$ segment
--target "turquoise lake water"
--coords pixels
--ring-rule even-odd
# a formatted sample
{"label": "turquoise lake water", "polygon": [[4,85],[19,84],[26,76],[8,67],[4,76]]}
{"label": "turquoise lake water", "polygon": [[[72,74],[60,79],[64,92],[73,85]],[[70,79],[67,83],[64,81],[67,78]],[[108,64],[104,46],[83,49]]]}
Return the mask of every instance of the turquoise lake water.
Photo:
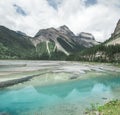
{"label": "turquoise lake water", "polygon": [[[88,72],[87,76],[90,76],[80,79],[73,79],[62,82],[52,83],[54,84],[38,85],[40,84],[35,85],[33,81],[37,82],[36,81],[40,80],[40,77],[33,79],[32,80],[25,83],[20,84],[6,88],[2,89],[0,89],[0,113],[5,113],[11,115],[81,115],[84,113],[85,109],[90,107],[91,104],[103,104],[113,99],[120,99],[120,74],[115,72],[104,72],[100,74],[102,72]],[[54,74],[54,76],[60,75],[59,74],[59,73]],[[46,75],[49,76],[50,72]],[[45,75],[44,73],[43,78]]]}

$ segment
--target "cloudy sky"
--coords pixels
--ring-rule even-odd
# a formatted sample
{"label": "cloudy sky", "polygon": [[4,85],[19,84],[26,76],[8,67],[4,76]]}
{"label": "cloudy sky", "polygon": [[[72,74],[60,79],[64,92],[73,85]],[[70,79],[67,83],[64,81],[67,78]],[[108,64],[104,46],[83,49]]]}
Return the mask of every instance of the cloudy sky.
{"label": "cloudy sky", "polygon": [[114,30],[115,26],[120,17],[120,0],[0,0],[0,25],[2,25],[14,30],[19,30],[24,32],[29,35],[34,36],[40,28],[41,29],[51,27],[56,27],[56,28],[62,25],[66,25],[76,34],[80,33],[81,32],[87,32],[92,33],[95,37],[97,41],[101,41],[101,42],[109,38],[111,34]]}

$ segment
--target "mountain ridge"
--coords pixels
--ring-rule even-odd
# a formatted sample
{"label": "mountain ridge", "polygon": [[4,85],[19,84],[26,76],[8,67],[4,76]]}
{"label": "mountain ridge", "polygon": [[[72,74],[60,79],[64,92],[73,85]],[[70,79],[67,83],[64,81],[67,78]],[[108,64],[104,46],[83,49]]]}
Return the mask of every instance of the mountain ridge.
{"label": "mountain ridge", "polygon": [[[98,43],[94,40],[96,39],[92,39],[88,37],[90,39],[84,40],[85,39],[81,39],[86,37],[83,36],[82,38],[80,36],[76,36],[66,25],[63,25],[56,29],[57,28],[51,28],[43,29],[39,30],[35,36],[36,37],[33,37],[32,41],[36,48],[37,46],[38,45],[43,42],[45,45],[46,43],[47,51],[49,48],[48,43],[52,43],[56,45],[53,46],[55,51],[55,49],[58,51],[60,51],[66,54],[66,55],[70,55],[68,54],[71,53],[71,52],[80,50],[83,46],[83,48],[94,46],[92,45],[97,45]],[[49,53],[50,55],[50,50]],[[86,41],[88,40],[88,42]]]}
{"label": "mountain ridge", "polygon": [[[29,40],[30,38],[29,36],[25,36],[16,32],[16,31],[11,30],[3,26],[0,26],[0,45],[1,43],[0,52],[0,57],[2,58],[12,57],[16,58],[18,57],[22,58],[23,56],[23,58],[27,56],[28,58],[30,54],[30,51],[31,53],[33,49],[34,51],[34,46],[33,46],[31,41]],[[4,56],[5,54],[5,57]]]}
{"label": "mountain ridge", "polygon": [[81,61],[100,62],[107,62],[116,63],[120,63],[120,19],[117,24],[113,33],[110,38],[103,43],[100,44],[89,48],[88,49],[84,49],[83,51],[71,54],[67,59],[68,60]]}
{"label": "mountain ridge", "polygon": [[[57,28],[52,28],[54,27],[39,30],[34,37],[27,36],[26,34],[20,31],[14,31],[7,28],[3,26],[0,26],[0,37],[1,49],[0,49],[2,53],[1,52],[1,57],[3,57],[4,59],[3,53],[2,49],[7,49],[6,53],[4,55],[7,55],[8,58],[12,56],[16,58],[24,58],[28,57],[32,58],[32,56],[37,58],[38,59],[50,58],[51,59],[58,59],[62,57],[63,58],[69,55],[73,52],[77,52],[83,50],[84,48],[88,48],[98,44],[99,43],[94,40],[96,39],[91,39],[91,37],[92,35],[87,38],[87,40],[85,36],[77,36],[65,25],[64,25]],[[87,33],[83,33],[86,34],[87,37]]]}

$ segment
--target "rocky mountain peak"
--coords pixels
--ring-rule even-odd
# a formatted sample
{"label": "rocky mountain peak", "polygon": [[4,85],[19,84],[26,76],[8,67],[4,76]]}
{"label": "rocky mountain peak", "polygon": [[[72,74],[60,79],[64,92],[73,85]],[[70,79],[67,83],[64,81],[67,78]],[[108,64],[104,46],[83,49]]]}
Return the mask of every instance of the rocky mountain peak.
{"label": "rocky mountain peak", "polygon": [[70,30],[69,29],[66,25],[65,25],[60,26],[58,29]]}
{"label": "rocky mountain peak", "polygon": [[51,27],[52,28],[44,29],[39,30],[35,36],[36,37],[43,35],[55,33],[57,30],[55,28]]}
{"label": "rocky mountain peak", "polygon": [[82,39],[95,40],[94,36],[90,33],[81,32],[78,36]]}
{"label": "rocky mountain peak", "polygon": [[76,35],[65,25],[61,26],[57,29],[60,33],[67,35],[74,36]]}

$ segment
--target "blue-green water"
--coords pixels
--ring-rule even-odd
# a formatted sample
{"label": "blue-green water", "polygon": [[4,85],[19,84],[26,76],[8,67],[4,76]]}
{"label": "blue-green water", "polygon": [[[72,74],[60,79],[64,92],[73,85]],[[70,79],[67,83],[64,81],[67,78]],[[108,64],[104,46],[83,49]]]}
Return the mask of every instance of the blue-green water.
{"label": "blue-green water", "polygon": [[112,99],[119,99],[120,97],[120,74],[114,73],[107,73],[99,76],[98,77],[96,73],[95,75],[97,76],[91,77],[93,76],[83,79],[71,80],[67,82],[62,83],[58,83],[44,86],[41,86],[37,85],[37,86],[30,84],[23,87],[17,88],[9,88],[1,89],[0,92],[0,112],[8,113],[11,115],[81,115],[85,109],[85,108],[89,107],[93,102],[93,104],[97,103],[102,104]]}

